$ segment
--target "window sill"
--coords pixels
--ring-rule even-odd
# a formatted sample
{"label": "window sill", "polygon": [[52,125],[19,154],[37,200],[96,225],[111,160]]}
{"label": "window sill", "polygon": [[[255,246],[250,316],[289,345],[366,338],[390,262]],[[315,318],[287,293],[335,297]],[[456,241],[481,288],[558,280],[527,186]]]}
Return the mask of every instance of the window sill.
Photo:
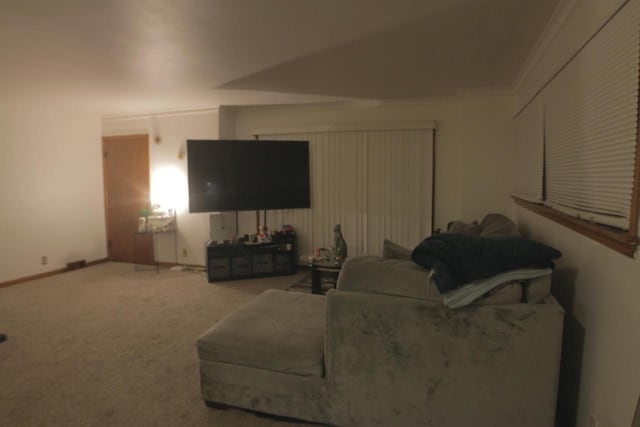
{"label": "window sill", "polygon": [[597,241],[612,249],[629,257],[633,258],[639,243],[638,237],[617,229],[605,225],[589,222],[579,219],[558,211],[547,206],[525,200],[512,196],[515,203],[524,208],[539,214],[573,230],[578,233]]}

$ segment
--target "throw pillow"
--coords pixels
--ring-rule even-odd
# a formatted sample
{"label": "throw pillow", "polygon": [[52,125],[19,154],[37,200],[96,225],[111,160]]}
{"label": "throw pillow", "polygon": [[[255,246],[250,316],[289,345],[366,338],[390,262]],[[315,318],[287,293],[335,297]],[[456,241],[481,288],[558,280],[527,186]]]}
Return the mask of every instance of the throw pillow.
{"label": "throw pillow", "polygon": [[501,214],[492,213],[485,216],[480,225],[480,236],[486,237],[509,236],[521,237],[519,231],[515,223],[507,217]]}
{"label": "throw pillow", "polygon": [[472,223],[466,223],[462,221],[454,221],[448,224],[447,233],[456,233],[478,235],[481,230],[476,220]]}
{"label": "throw pillow", "polygon": [[383,243],[383,258],[392,259],[411,260],[411,250],[393,242],[387,239],[385,239]]}

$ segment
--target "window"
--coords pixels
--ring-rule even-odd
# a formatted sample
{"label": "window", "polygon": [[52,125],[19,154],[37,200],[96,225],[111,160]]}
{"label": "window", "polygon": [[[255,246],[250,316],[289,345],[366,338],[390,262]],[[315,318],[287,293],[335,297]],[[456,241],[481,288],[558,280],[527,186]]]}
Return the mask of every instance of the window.
{"label": "window", "polygon": [[638,168],[640,156],[638,152],[638,102],[640,38],[640,0],[631,0],[613,16],[545,86],[536,96],[515,118],[517,160],[525,177],[517,181],[514,194],[516,202],[554,219],[629,256],[633,256],[638,242]]}
{"label": "window", "polygon": [[295,224],[301,252],[313,253],[313,246],[332,246],[332,225],[340,223],[351,255],[370,254],[381,254],[383,241],[386,237],[406,247],[413,247],[432,232],[434,141],[435,122],[378,123],[325,126],[312,129],[263,131],[257,132],[261,139],[292,140],[306,140],[310,141],[311,187],[311,209],[284,211],[269,211],[269,227],[279,227],[287,222]]}

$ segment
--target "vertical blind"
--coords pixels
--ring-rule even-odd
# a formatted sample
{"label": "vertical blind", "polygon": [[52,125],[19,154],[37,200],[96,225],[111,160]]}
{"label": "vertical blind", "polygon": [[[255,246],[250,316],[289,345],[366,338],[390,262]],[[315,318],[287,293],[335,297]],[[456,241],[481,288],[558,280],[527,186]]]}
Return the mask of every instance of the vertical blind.
{"label": "vertical blind", "polygon": [[272,229],[278,229],[284,224],[290,223],[296,228],[301,253],[312,253],[313,247],[328,247],[333,245],[333,225],[340,224],[351,255],[371,254],[380,255],[384,238],[390,239],[404,246],[412,248],[431,233],[433,146],[432,129],[402,130],[362,130],[285,133],[260,135],[260,139],[281,140],[308,140],[310,144],[311,209],[285,210],[268,210],[267,225]]}
{"label": "vertical blind", "polygon": [[[516,186],[515,195],[534,201],[543,199],[546,205],[576,217],[626,230],[630,227],[635,176],[638,116],[638,99],[640,55],[640,0],[630,0],[610,20],[563,68],[515,119],[517,164],[526,175]],[[540,162],[541,155],[544,159],[544,168]]]}

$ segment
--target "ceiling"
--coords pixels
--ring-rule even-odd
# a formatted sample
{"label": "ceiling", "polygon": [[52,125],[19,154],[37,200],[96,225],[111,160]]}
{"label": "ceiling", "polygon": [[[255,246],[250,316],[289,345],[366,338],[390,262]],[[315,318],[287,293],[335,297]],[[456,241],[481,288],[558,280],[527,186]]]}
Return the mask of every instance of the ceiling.
{"label": "ceiling", "polygon": [[559,0],[109,0],[0,0],[0,101],[49,107],[107,116],[232,105],[320,102],[348,99],[416,98],[454,94],[457,90],[510,87]]}

